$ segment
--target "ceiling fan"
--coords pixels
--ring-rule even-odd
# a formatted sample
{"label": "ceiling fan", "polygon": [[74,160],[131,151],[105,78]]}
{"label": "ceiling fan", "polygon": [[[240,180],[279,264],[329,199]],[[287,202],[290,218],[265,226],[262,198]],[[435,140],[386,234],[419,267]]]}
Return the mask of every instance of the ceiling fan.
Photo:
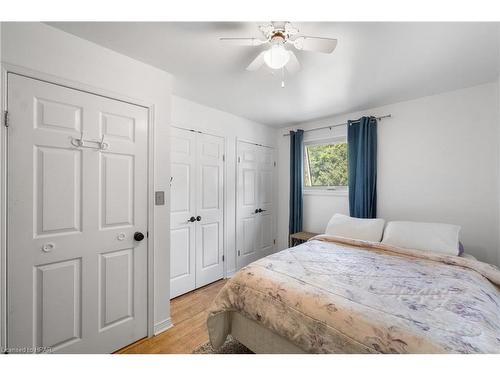
{"label": "ceiling fan", "polygon": [[260,46],[268,43],[269,48],[259,53],[255,59],[247,66],[246,70],[251,71],[255,71],[265,64],[272,69],[285,69],[291,73],[297,72],[300,68],[300,64],[293,50],[287,49],[287,46],[293,46],[296,50],[326,53],[328,54],[333,52],[337,44],[337,39],[331,38],[299,35],[299,30],[289,22],[285,22],[281,24],[274,22],[270,24],[258,26],[265,39],[253,38],[225,37],[218,38],[223,42],[235,45],[252,46]]}

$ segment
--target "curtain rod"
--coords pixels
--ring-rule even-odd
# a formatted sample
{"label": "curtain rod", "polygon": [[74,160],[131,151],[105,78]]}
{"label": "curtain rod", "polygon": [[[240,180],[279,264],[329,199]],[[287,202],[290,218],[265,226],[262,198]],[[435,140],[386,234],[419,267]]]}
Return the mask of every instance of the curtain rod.
{"label": "curtain rod", "polygon": [[[348,123],[346,122],[344,123],[343,123],[332,125],[325,126],[316,128],[308,129],[304,130],[304,132],[317,131],[315,130],[330,129],[336,127],[342,126],[346,126]],[[379,120],[392,117],[392,115],[390,114],[385,115],[376,117],[374,117],[378,120]],[[288,136],[291,134],[287,133],[285,134],[282,135],[284,136]],[[358,121],[353,121],[353,123],[356,123],[360,121]]]}

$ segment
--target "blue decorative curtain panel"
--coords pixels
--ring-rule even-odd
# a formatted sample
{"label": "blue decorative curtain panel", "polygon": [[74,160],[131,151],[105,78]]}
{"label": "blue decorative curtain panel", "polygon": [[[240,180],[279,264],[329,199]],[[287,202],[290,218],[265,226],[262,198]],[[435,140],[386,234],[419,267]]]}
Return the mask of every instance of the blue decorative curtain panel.
{"label": "blue decorative curtain panel", "polygon": [[294,131],[290,131],[290,191],[289,214],[289,233],[292,234],[302,231],[303,217],[303,147],[303,130]]}
{"label": "blue decorative curtain panel", "polygon": [[348,172],[349,202],[350,216],[360,218],[376,218],[377,211],[377,119],[373,117],[363,117],[358,120],[352,121],[348,121]]}

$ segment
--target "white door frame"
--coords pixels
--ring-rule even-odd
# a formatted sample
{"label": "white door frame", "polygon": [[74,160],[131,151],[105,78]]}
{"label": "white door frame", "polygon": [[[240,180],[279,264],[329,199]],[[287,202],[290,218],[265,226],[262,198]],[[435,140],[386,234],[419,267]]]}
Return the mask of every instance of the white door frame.
{"label": "white door frame", "polygon": [[188,131],[199,132],[213,136],[219,137],[224,140],[224,155],[223,178],[223,206],[224,204],[223,213],[223,237],[224,241],[223,248],[223,254],[224,258],[223,267],[223,277],[227,279],[227,245],[228,241],[227,234],[228,234],[227,227],[227,219],[228,215],[227,208],[227,178],[226,180],[227,172],[227,137],[224,133],[211,130],[200,127],[196,127],[184,126],[172,124],[171,127],[179,129]]}
{"label": "white door frame", "polygon": [[[258,143],[257,141],[246,139],[247,138],[236,137],[235,142],[236,142],[235,147],[235,161],[236,159],[235,168],[235,182],[234,180],[235,188],[235,230],[234,234],[235,238],[235,250],[236,268],[235,272],[239,271],[238,264],[238,250],[237,246],[238,216],[238,177],[239,179],[238,171],[239,165],[238,161],[239,151],[239,142],[242,142],[264,147],[272,149],[274,152],[274,157],[277,158],[277,150],[276,146],[266,143]],[[275,173],[273,177],[273,203],[277,201],[278,192],[277,188],[277,173]],[[276,233],[277,229],[277,224],[278,208],[276,203],[275,210],[273,217],[273,229]],[[277,171],[277,160],[275,160],[276,166]],[[274,251],[276,250],[276,246],[274,246]]]}
{"label": "white door frame", "polygon": [[7,108],[7,78],[9,73],[15,74],[45,82],[112,99],[143,107],[148,110],[148,154],[147,158],[148,164],[147,229],[147,257],[148,261],[147,272],[147,333],[149,338],[154,335],[154,198],[154,131],[155,127],[154,120],[155,106],[140,99],[131,98],[124,95],[75,81],[65,79],[19,66],[1,62],[1,80],[2,102],[0,106],[2,118],[0,128],[0,237],[0,348],[6,348],[7,344],[7,242],[6,234],[7,228],[7,129],[4,125],[3,113]]}

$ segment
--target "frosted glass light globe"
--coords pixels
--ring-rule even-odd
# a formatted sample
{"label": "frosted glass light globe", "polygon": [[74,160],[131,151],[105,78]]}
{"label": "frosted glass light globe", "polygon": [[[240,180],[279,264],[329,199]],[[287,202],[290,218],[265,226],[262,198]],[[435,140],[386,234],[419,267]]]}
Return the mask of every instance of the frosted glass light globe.
{"label": "frosted glass light globe", "polygon": [[282,44],[278,43],[277,44],[273,44],[269,50],[265,51],[264,56],[264,60],[267,65],[272,69],[280,69],[285,66],[288,62],[290,58],[289,54]]}

